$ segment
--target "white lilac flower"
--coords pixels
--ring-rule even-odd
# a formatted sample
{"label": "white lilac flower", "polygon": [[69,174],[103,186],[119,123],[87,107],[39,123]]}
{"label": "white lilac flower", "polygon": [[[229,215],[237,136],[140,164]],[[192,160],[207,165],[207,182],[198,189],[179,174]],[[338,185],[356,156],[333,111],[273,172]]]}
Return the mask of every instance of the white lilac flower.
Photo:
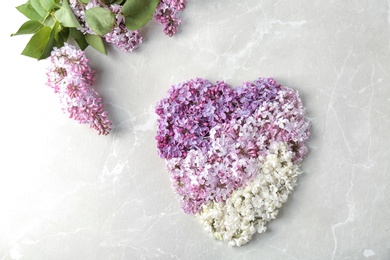
{"label": "white lilac flower", "polygon": [[233,246],[240,246],[248,243],[256,232],[261,233],[266,232],[266,224],[277,216],[280,208],[287,200],[297,183],[297,177],[301,172],[298,165],[292,163],[292,153],[289,149],[287,143],[274,143],[269,154],[265,157],[261,157],[258,162],[258,173],[256,177],[245,186],[233,191],[230,197],[224,202],[212,202],[202,205],[202,211],[196,215],[204,226],[205,230],[213,235],[216,239],[224,241]]}

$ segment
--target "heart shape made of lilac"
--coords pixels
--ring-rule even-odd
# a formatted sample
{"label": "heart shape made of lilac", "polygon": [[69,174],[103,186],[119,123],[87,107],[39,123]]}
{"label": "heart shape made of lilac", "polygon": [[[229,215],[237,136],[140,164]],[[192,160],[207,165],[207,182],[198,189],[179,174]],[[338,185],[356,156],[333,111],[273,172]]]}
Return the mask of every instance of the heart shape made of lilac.
{"label": "heart shape made of lilac", "polygon": [[[157,145],[159,156],[165,159],[174,190],[181,198],[181,206],[185,213],[198,215],[207,228],[216,238],[227,241],[233,245],[246,244],[256,230],[264,232],[266,222],[276,217],[277,211],[296,185],[296,177],[299,173],[299,165],[307,153],[306,141],[309,137],[310,124],[305,120],[305,111],[297,91],[276,83],[273,78],[259,78],[253,82],[245,82],[240,86],[233,88],[224,82],[213,84],[205,79],[197,78],[174,85],[169,89],[167,97],[159,101],[155,108],[158,116]],[[259,204],[258,208],[253,208],[247,219],[242,218],[244,212],[236,213],[238,208],[231,199],[246,190],[249,192],[245,203]],[[226,227],[229,217],[237,213],[240,218],[230,225],[238,225],[242,222],[250,223],[247,229]],[[228,206],[235,209],[235,213],[227,212],[227,206],[230,202],[233,206]],[[272,206],[266,209],[265,203],[270,197]],[[244,207],[240,206],[240,210],[249,211]],[[246,199],[239,199],[242,205]],[[256,198],[256,203],[252,198]]]}

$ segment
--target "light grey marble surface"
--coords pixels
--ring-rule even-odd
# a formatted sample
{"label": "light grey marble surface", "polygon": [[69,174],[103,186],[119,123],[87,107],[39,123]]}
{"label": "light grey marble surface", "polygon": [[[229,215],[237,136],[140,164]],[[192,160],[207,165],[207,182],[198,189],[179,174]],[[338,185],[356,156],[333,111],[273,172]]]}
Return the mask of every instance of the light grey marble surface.
{"label": "light grey marble surface", "polygon": [[[98,136],[95,131],[68,118],[62,113],[56,96],[45,84],[46,61],[37,61],[20,55],[29,37],[10,37],[25,19],[13,8],[25,1],[4,1],[1,10],[2,94],[1,109],[0,220],[0,259],[249,259],[390,259],[390,1],[336,1],[206,0],[190,1],[182,15],[183,23],[178,34],[171,38],[164,35],[157,23],[151,22],[143,29],[144,43],[135,53],[126,54],[110,46],[108,57],[88,48],[87,54],[97,74],[96,89],[102,96],[114,127],[110,136]],[[155,137],[156,131],[154,107],[171,85],[195,77],[203,77],[212,81],[223,80],[234,86],[261,77],[274,77],[277,82],[299,90],[312,125],[309,146],[310,151],[302,166],[304,172],[299,179],[299,185],[282,209],[278,218],[270,222],[266,233],[256,235],[249,244],[234,249],[204,233],[198,219],[184,213],[171,186],[164,161],[157,156]]]}

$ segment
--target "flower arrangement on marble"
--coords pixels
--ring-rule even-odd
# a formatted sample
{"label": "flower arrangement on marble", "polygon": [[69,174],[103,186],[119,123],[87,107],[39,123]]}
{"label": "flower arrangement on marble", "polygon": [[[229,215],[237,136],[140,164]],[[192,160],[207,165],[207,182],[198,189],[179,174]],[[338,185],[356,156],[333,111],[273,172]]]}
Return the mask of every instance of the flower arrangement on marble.
{"label": "flower arrangement on marble", "polygon": [[97,92],[93,90],[94,76],[95,72],[89,67],[88,60],[84,51],[89,46],[104,54],[107,54],[106,44],[111,44],[125,52],[132,52],[138,48],[142,41],[141,29],[151,20],[162,26],[163,33],[171,37],[176,34],[181,23],[180,14],[186,7],[186,0],[29,0],[25,3],[16,7],[28,20],[11,36],[33,34],[22,52],[23,55],[39,60],[48,59],[50,63],[47,73],[48,78],[47,85],[53,88],[55,93],[59,96],[64,111],[72,118],[83,124],[88,124],[102,135],[107,135],[110,131],[111,122],[107,119],[107,112],[103,109],[102,101]]}
{"label": "flower arrangement on marble", "polygon": [[158,127],[156,136],[158,152],[161,158],[165,159],[173,188],[180,197],[183,211],[196,216],[212,236],[233,246],[241,246],[250,241],[254,233],[265,232],[267,223],[278,215],[278,211],[287,200],[289,195],[297,184],[297,176],[301,174],[300,165],[308,150],[305,143],[309,136],[310,123],[305,119],[305,111],[297,91],[279,84],[272,78],[259,78],[253,82],[244,82],[242,86],[233,88],[224,82],[213,84],[205,79],[198,78],[174,85],[168,90],[168,95],[157,103],[156,110]]}

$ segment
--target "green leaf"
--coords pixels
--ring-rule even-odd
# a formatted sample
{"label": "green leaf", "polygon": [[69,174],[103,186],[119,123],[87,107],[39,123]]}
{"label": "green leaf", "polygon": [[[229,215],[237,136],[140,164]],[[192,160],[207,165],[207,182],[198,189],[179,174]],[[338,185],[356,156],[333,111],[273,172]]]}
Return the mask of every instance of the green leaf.
{"label": "green leaf", "polygon": [[58,21],[54,24],[53,29],[53,35],[56,42],[56,46],[58,47],[62,47],[67,40],[69,35],[69,28],[63,28],[59,22]]}
{"label": "green leaf", "polygon": [[148,23],[152,17],[158,4],[161,0],[135,0],[129,1],[129,0],[124,3],[122,8],[122,12],[125,17],[125,21],[126,27],[130,30],[135,30],[139,29]]}
{"label": "green leaf", "polygon": [[68,0],[63,0],[61,7],[54,13],[55,18],[65,27],[71,27],[80,28],[81,26],[78,21],[69,5]]}
{"label": "green leaf", "polygon": [[63,42],[59,44],[56,44],[56,41],[54,37],[56,32],[56,31],[52,29],[50,35],[49,40],[46,45],[45,48],[42,53],[41,57],[38,59],[41,60],[45,59],[50,56],[51,51],[52,51],[54,46],[62,46],[63,44]]}
{"label": "green leaf", "polygon": [[64,43],[67,42],[70,34],[70,28],[62,28],[59,32],[59,41],[60,43]]}
{"label": "green leaf", "polygon": [[45,17],[47,15],[48,11],[44,8],[39,0],[31,0],[31,5],[34,9],[41,17]]}
{"label": "green leaf", "polygon": [[107,4],[119,4],[117,5],[123,4],[121,3],[125,0],[105,0],[103,1]]}
{"label": "green leaf", "polygon": [[56,6],[56,1],[54,0],[32,0],[30,1],[32,6],[37,12],[40,16],[44,17],[48,14],[50,10],[54,9]]}
{"label": "green leaf", "polygon": [[52,28],[56,22],[56,20],[51,16],[49,16],[43,21],[43,25],[46,26],[47,26]]}
{"label": "green leaf", "polygon": [[122,8],[122,14],[125,16],[130,16],[138,13],[147,7],[150,1],[151,0],[129,0],[125,2]]}
{"label": "green leaf", "polygon": [[35,9],[32,6],[30,1],[27,1],[27,3],[20,5],[16,7],[17,10],[28,18],[32,20],[42,20],[43,17],[39,15]]}
{"label": "green leaf", "polygon": [[80,31],[75,28],[69,28],[69,31],[70,35],[76,42],[80,48],[81,50],[85,50],[89,45],[86,40],[84,34],[80,32]]}
{"label": "green leaf", "polygon": [[102,39],[101,36],[96,35],[86,34],[85,37],[86,42],[90,45],[95,49],[104,54],[107,54],[107,52],[106,50]]}
{"label": "green leaf", "polygon": [[13,36],[27,34],[33,34],[37,32],[43,25],[39,21],[35,20],[28,20],[30,21],[26,21],[19,29],[16,33],[10,35]]}
{"label": "green leaf", "polygon": [[52,10],[56,8],[57,4],[58,2],[59,4],[59,0],[40,0],[42,4],[46,10]]}
{"label": "green leaf", "polygon": [[27,44],[22,53],[22,55],[38,59],[38,60],[43,59],[49,56],[51,51],[55,44],[55,41],[54,36],[52,33],[53,30],[49,27],[48,26],[44,26],[37,32],[33,35]]}
{"label": "green leaf", "polygon": [[82,3],[87,4],[91,1],[89,0],[80,0]]}
{"label": "green leaf", "polygon": [[106,34],[111,31],[111,30],[115,24],[115,15],[110,11],[104,8],[100,7],[94,7],[85,11],[85,18],[86,22],[91,29],[98,35],[102,35]]}

